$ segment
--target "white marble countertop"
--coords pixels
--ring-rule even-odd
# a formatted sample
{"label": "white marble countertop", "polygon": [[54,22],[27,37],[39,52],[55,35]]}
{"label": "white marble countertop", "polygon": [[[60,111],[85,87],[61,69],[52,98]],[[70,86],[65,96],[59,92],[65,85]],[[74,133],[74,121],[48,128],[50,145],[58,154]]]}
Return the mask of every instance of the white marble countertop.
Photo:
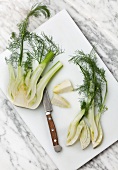
{"label": "white marble countertop", "polygon": [[[48,0],[44,0],[43,3],[49,6],[51,10],[52,16],[64,8],[70,13],[72,17],[80,28],[89,41],[92,45],[96,45],[96,49],[100,56],[118,81],[118,27],[117,29],[118,21],[118,0],[100,0],[96,1],[92,0],[88,1],[84,0]],[[51,160],[45,151],[28,128],[9,102],[4,95],[0,89],[0,170],[57,170],[56,166]],[[33,4],[40,1],[36,0],[0,0],[0,53],[4,51],[8,43],[8,40],[12,31],[17,31],[16,23],[19,23]],[[84,170],[118,170],[118,142],[117,142],[114,144],[92,160],[79,169]],[[45,21],[44,18],[38,20],[38,21],[33,18],[30,26],[30,30],[33,30]]]}

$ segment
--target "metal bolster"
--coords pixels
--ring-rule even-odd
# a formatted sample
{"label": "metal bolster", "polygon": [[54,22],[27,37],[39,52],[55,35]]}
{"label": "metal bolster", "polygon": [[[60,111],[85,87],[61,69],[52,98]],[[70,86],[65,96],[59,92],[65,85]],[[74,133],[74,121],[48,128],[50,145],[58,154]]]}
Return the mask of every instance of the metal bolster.
{"label": "metal bolster", "polygon": [[48,111],[47,110],[46,115],[49,115],[51,113]]}

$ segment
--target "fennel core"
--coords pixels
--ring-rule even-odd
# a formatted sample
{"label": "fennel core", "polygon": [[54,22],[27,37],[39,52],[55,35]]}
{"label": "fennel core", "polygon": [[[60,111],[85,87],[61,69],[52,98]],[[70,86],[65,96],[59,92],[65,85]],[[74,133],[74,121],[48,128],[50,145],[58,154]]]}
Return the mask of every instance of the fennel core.
{"label": "fennel core", "polygon": [[[107,109],[105,105],[108,91],[108,87],[107,82],[105,75],[105,70],[98,67],[96,55],[93,49],[90,54],[86,54],[82,51],[77,51],[75,55],[69,60],[71,61],[79,67],[83,75],[83,83],[80,87],[76,89],[82,96],[81,103],[81,110],[80,112],[71,123],[69,128],[68,131],[67,141],[67,145],[70,145],[76,142],[76,141],[80,136],[80,142],[84,141],[84,143],[81,143],[82,147],[82,148],[86,148],[90,143],[90,139],[86,138],[85,140],[85,136],[87,136],[91,137],[92,145],[93,143],[93,148],[97,147],[102,141],[103,137],[103,133],[100,121],[101,115]],[[77,133],[77,128],[81,128],[79,127],[83,127],[80,129],[82,130]],[[87,122],[84,120],[88,120]],[[90,129],[90,131],[88,130],[86,129]],[[85,135],[82,134],[87,134]],[[82,141],[81,139],[82,136]]]}
{"label": "fennel core", "polygon": [[[54,59],[54,57],[58,55],[63,52],[59,47],[59,46],[55,44],[52,37],[48,37],[43,32],[40,36],[35,33],[32,33],[27,30],[29,23],[29,18],[32,16],[37,17],[42,14],[47,18],[50,17],[50,13],[46,6],[41,5],[36,4],[38,5],[33,6],[31,10],[28,14],[26,18],[18,25],[19,30],[19,34],[17,35],[13,31],[11,38],[11,40],[8,48],[11,52],[10,58],[6,58],[6,61],[8,65],[9,71],[9,79],[8,92],[8,96],[12,103],[18,106],[32,109],[36,109],[39,105],[41,102],[43,95],[44,88],[46,87],[48,83],[51,79],[62,67],[63,66],[61,62],[57,62],[48,72],[43,75],[41,79],[40,78],[44,70],[50,61]],[[38,66],[33,66],[36,65]]]}

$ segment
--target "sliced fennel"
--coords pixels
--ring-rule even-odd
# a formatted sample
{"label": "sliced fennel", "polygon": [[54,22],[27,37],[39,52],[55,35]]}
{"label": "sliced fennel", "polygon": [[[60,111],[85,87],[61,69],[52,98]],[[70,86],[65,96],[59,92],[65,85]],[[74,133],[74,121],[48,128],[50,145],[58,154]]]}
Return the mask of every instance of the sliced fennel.
{"label": "sliced fennel", "polygon": [[83,119],[77,126],[76,131],[74,137],[71,138],[67,138],[67,143],[66,141],[67,146],[72,145],[77,141],[77,138],[78,140],[81,134],[81,132],[84,126]]}
{"label": "sliced fennel", "polygon": [[85,121],[83,119],[83,125],[84,123],[83,128],[80,136],[80,140],[81,148],[84,149],[88,147],[91,141],[90,129],[89,128]]}
{"label": "sliced fennel", "polygon": [[[13,32],[12,34],[10,43],[8,48],[11,52],[10,58],[6,58],[6,61],[8,65],[9,71],[9,79],[8,92],[8,96],[12,103],[18,106],[32,109],[36,109],[39,105],[41,102],[43,95],[44,88],[45,88],[51,79],[60,69],[63,66],[61,62],[57,62],[48,72],[44,74],[42,78],[41,77],[44,70],[48,65],[49,62],[56,56],[61,53],[62,53],[62,51],[59,47],[59,46],[54,43],[52,37],[48,37],[43,32],[39,37],[38,35],[34,33],[30,33],[27,29],[27,28],[29,24],[29,19],[32,15],[36,17],[42,14],[46,17],[50,17],[50,13],[46,6],[40,5],[38,5],[38,4],[34,6],[28,14],[26,18],[18,25],[19,31],[19,35],[17,35]],[[24,45],[25,43],[25,47],[24,49]]]}
{"label": "sliced fennel", "polygon": [[[72,121],[70,124],[67,137],[67,143],[71,142],[69,141],[75,141],[76,137],[77,129],[80,122],[80,121],[84,120],[85,116],[88,120],[90,127],[86,124],[84,124],[84,128],[82,130],[80,137],[80,141],[82,149],[86,148],[89,144],[91,139],[93,146],[93,148],[97,147],[102,141],[103,137],[103,133],[102,128],[100,122],[101,114],[107,109],[105,105],[107,95],[108,91],[107,82],[105,75],[105,71],[102,69],[98,67],[96,55],[94,51],[93,50],[88,54],[83,53],[85,52],[80,51],[76,51],[76,54],[72,57],[70,61],[71,61],[79,67],[82,73],[84,78],[83,80],[83,84],[77,89],[82,96],[81,104],[80,119],[77,121],[78,114],[75,118],[76,121]],[[81,114],[84,109],[84,112],[81,117]],[[98,111],[97,115],[96,111]]]}
{"label": "sliced fennel", "polygon": [[68,130],[67,141],[67,143],[73,139],[76,133],[77,129],[78,126],[81,119],[85,113],[85,109],[81,110],[81,111],[74,119],[71,123]]}
{"label": "sliced fennel", "polygon": [[88,118],[90,125],[91,138],[92,142],[95,142],[97,139],[98,135],[98,131],[95,119],[95,113],[94,100],[93,101],[90,108],[88,112]]}
{"label": "sliced fennel", "polygon": [[59,94],[59,93],[63,93],[73,91],[73,87],[70,81],[68,80],[67,80],[63,81],[63,82],[59,84],[54,87],[53,92]]}
{"label": "sliced fennel", "polygon": [[95,148],[100,145],[103,139],[103,132],[102,127],[100,122],[100,118],[101,114],[99,112],[97,115],[96,113],[95,119],[98,130],[98,136],[96,141],[92,141],[93,147],[94,148]]}
{"label": "sliced fennel", "polygon": [[51,102],[53,105],[58,106],[64,108],[70,108],[70,103],[64,98],[59,95],[54,93],[52,98]]}

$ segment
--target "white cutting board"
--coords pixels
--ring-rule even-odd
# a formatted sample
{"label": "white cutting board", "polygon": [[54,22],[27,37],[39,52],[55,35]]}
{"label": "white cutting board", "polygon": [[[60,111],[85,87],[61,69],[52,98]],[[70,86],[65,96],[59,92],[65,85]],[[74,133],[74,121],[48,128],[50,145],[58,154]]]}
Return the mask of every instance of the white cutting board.
{"label": "white cutting board", "polygon": [[[118,139],[118,84],[110,72],[98,56],[98,60],[101,67],[103,67],[106,71],[106,75],[108,82],[109,93],[108,94],[107,101],[108,111],[103,114],[102,119],[102,125],[104,132],[104,139],[102,143],[98,148],[94,149],[90,145],[86,150],[82,150],[79,142],[74,145],[70,147],[66,147],[65,142],[66,144],[66,139],[67,131],[69,124],[73,119],[80,109],[79,100],[79,95],[75,92],[68,93],[63,95],[71,104],[71,109],[63,109],[55,106],[52,115],[54,119],[56,126],[60,144],[63,148],[63,151],[59,153],[54,152],[52,144],[48,127],[44,111],[42,105],[36,110],[30,110],[22,108],[15,107],[17,111],[24,121],[28,126],[43,147],[50,156],[60,170],[74,170],[82,166],[88,161],[97,155],[112,144]],[[68,62],[69,56],[74,54],[75,50],[82,50],[86,53],[89,53],[91,51],[92,47],[88,41],[84,36],[80,30],[66,11],[62,9],[62,11],[35,30],[36,34],[40,34],[42,30],[45,34],[53,36],[55,42],[59,44],[64,50],[65,48],[65,53],[57,57],[51,65],[55,63],[58,60],[62,61],[64,66],[61,70],[53,79],[49,85],[48,89],[50,97],[52,97],[52,93],[53,87],[62,81],[66,79],[70,79],[75,87],[77,84],[81,84],[82,80],[81,74],[77,66]],[[8,72],[7,66],[5,62],[4,57],[9,55],[9,51],[5,51],[0,57],[0,87],[7,96]]]}

